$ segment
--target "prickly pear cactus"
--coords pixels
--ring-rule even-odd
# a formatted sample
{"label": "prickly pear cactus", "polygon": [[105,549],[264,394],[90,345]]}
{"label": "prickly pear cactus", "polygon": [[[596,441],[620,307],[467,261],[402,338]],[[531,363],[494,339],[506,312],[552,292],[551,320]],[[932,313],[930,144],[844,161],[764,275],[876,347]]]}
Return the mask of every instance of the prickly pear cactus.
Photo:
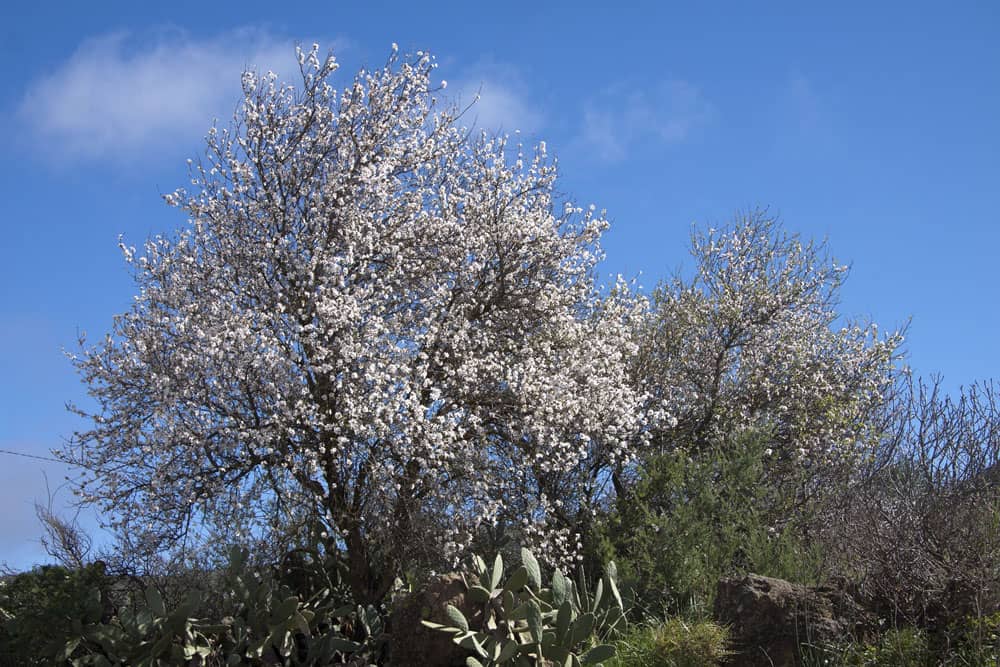
{"label": "prickly pear cactus", "polygon": [[[376,608],[351,605],[338,606],[328,590],[320,590],[304,601],[286,586],[258,576],[247,564],[247,551],[234,548],[226,581],[234,614],[214,623],[193,617],[193,611],[201,606],[198,593],[193,591],[185,602],[169,611],[155,588],[145,590],[145,603],[136,612],[125,608],[110,622],[101,622],[97,612],[84,621],[76,620],[69,639],[52,658],[55,664],[70,664],[74,667],[132,665],[143,667],[198,664],[253,665],[269,664],[296,665],[321,665],[342,664],[351,659],[356,664],[368,664],[367,656],[379,650],[375,643],[384,640],[382,617]],[[361,638],[364,643],[348,638],[343,631],[345,620],[353,628],[352,637]]]}
{"label": "prickly pear cactus", "polygon": [[474,654],[466,659],[469,667],[556,665],[563,667],[579,667],[583,665],[599,665],[615,655],[614,645],[594,643],[595,629],[601,628],[604,638],[624,623],[624,613],[612,565],[592,593],[585,590],[582,595],[575,583],[556,570],[548,587],[543,587],[539,563],[528,549],[521,549],[521,564],[506,576],[502,557],[498,555],[490,568],[478,555],[473,560],[473,581],[466,580],[468,599],[483,608],[480,627],[472,628],[460,610],[449,605],[446,611],[450,625],[422,621],[424,625],[453,635],[453,641]]}

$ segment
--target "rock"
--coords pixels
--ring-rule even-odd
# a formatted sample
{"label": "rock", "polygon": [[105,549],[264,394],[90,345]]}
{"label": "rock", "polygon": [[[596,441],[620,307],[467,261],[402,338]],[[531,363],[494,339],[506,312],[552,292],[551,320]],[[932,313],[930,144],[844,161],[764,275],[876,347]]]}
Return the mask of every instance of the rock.
{"label": "rock", "polygon": [[822,645],[834,643],[850,637],[865,641],[876,627],[876,619],[853,599],[842,580],[826,586],[813,587],[800,585],[779,579],[750,574],[742,578],[726,578],[719,581],[714,610],[715,621],[729,626],[736,653],[731,664],[749,667],[791,667],[801,664],[800,644]]}
{"label": "rock", "polygon": [[471,654],[452,642],[452,635],[423,626],[421,621],[425,620],[450,625],[445,615],[446,605],[451,604],[462,612],[473,626],[480,612],[473,604],[465,602],[466,585],[460,574],[448,574],[435,579],[422,589],[408,596],[396,605],[390,619],[392,642],[390,664],[397,667],[413,667],[418,665],[428,667],[441,667],[464,666],[466,657]]}

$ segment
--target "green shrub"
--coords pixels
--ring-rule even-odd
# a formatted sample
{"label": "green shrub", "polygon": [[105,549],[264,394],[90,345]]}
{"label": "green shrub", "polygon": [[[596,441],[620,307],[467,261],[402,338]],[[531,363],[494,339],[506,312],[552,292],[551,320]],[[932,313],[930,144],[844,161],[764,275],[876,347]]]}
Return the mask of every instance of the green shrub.
{"label": "green shrub", "polygon": [[728,633],[726,629],[710,621],[686,621],[679,617],[672,617],[660,624],[635,626],[627,635],[617,642],[617,657],[607,663],[607,667],[713,667],[721,664],[729,654]]}
{"label": "green shrub", "polygon": [[41,656],[54,654],[63,647],[72,634],[73,628],[89,622],[98,622],[110,612],[108,597],[109,584],[102,563],[75,570],[71,570],[61,566],[47,565],[8,578],[0,586],[0,664],[42,664],[46,662]]}
{"label": "green shrub", "polygon": [[940,656],[936,656],[931,648],[927,633],[917,628],[905,627],[887,630],[872,644],[849,643],[837,647],[803,646],[804,666],[811,667],[931,667],[946,664],[961,664],[947,662]]}
{"label": "green shrub", "polygon": [[933,665],[934,661],[928,646],[928,639],[924,631],[914,628],[901,628],[890,630],[883,635],[875,651],[875,664],[879,667],[915,667],[921,665]]}
{"label": "green shrub", "polygon": [[998,667],[1000,663],[1000,611],[990,615],[969,617],[956,633],[955,664],[965,666]]}
{"label": "green shrub", "polygon": [[0,602],[4,620],[0,664],[32,664],[85,666],[146,665],[332,665],[354,660],[377,663],[385,649],[384,610],[347,604],[324,587],[305,599],[279,580],[247,565],[247,551],[234,548],[225,578],[225,608],[233,611],[230,615],[208,619],[194,616],[203,603],[199,590],[190,591],[185,602],[169,606],[154,586],[147,587],[135,605],[125,605],[115,613],[102,603],[103,569],[95,582],[89,567],[74,573],[61,568],[42,568],[3,585]]}
{"label": "green shrub", "polygon": [[822,569],[819,548],[808,544],[793,518],[801,515],[802,507],[787,491],[787,479],[782,486],[768,482],[777,464],[769,460],[767,432],[749,431],[720,441],[704,451],[690,454],[680,451],[649,458],[640,468],[640,477],[630,494],[621,501],[600,527],[601,541],[592,550],[618,562],[624,586],[633,591],[639,604],[655,615],[710,611],[719,578],[737,572],[751,572],[806,583],[816,582]]}

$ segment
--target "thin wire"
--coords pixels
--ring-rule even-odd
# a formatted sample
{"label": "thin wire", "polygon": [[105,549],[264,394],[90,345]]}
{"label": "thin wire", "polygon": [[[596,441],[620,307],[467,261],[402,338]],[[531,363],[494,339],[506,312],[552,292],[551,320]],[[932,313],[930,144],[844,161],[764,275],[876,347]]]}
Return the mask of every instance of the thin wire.
{"label": "thin wire", "polygon": [[20,452],[4,449],[0,449],[0,454],[8,454],[28,458],[57,463],[64,463],[70,465],[79,465],[76,464],[49,457],[42,456]]}

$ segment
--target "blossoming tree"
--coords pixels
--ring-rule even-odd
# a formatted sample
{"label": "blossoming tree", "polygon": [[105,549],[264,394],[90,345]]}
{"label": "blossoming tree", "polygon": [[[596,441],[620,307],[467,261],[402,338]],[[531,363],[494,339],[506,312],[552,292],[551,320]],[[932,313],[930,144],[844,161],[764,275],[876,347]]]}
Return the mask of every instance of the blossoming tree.
{"label": "blossoming tree", "polygon": [[139,290],[131,310],[115,319],[113,333],[74,359],[98,407],[85,415],[92,421],[60,455],[93,471],[81,484],[82,500],[102,505],[118,530],[143,534],[154,549],[206,539],[262,542],[321,528],[331,544],[347,553],[353,592],[360,602],[380,599],[406,562],[423,550],[457,554],[478,525],[509,514],[543,528],[548,524],[545,479],[581,469],[590,477],[626,457],[642,430],[641,396],[627,381],[626,361],[636,350],[633,332],[643,305],[620,288],[604,298],[592,279],[604,217],[554,198],[555,169],[542,144],[529,156],[503,138],[470,139],[454,111],[438,103],[431,57],[391,55],[383,69],[361,72],[341,91],[330,82],[337,64],[314,49],[300,53],[302,86],[281,85],[273,74],[244,74],[244,99],[231,129],[210,130],[205,159],[191,164],[193,190],[170,193],[165,200],[189,215],[189,224],[173,236],[150,239],[141,253],[123,245]]}
{"label": "blossoming tree", "polygon": [[812,556],[843,517],[844,491],[857,482],[862,462],[880,449],[895,383],[900,332],[879,333],[874,326],[840,321],[835,305],[847,271],[829,257],[824,244],[807,243],[788,233],[765,211],[750,211],[723,229],[695,230],[691,247],[695,267],[656,288],[634,366],[636,389],[662,403],[672,417],[650,423],[651,445],[640,450],[638,465],[620,466],[612,475],[618,498],[597,527],[604,537],[595,541],[594,552],[603,556],[611,548],[624,576],[638,582],[635,592],[641,598],[681,610],[714,594],[718,578],[740,568],[780,576],[815,576],[823,563]]}
{"label": "blossoming tree", "polygon": [[776,466],[806,464],[819,471],[826,464],[870,452],[878,442],[881,407],[894,387],[901,331],[879,334],[876,324],[838,323],[836,304],[848,268],[830,259],[825,244],[807,243],[786,232],[766,211],[755,210],[741,216],[727,229],[694,233],[691,250],[697,264],[691,278],[679,277],[660,285],[653,296],[653,316],[638,358],[638,376],[645,391],[664,400],[675,420],[657,435],[663,449],[678,445],[700,449],[714,438],[749,428],[766,428],[772,432],[772,446],[767,451]]}

